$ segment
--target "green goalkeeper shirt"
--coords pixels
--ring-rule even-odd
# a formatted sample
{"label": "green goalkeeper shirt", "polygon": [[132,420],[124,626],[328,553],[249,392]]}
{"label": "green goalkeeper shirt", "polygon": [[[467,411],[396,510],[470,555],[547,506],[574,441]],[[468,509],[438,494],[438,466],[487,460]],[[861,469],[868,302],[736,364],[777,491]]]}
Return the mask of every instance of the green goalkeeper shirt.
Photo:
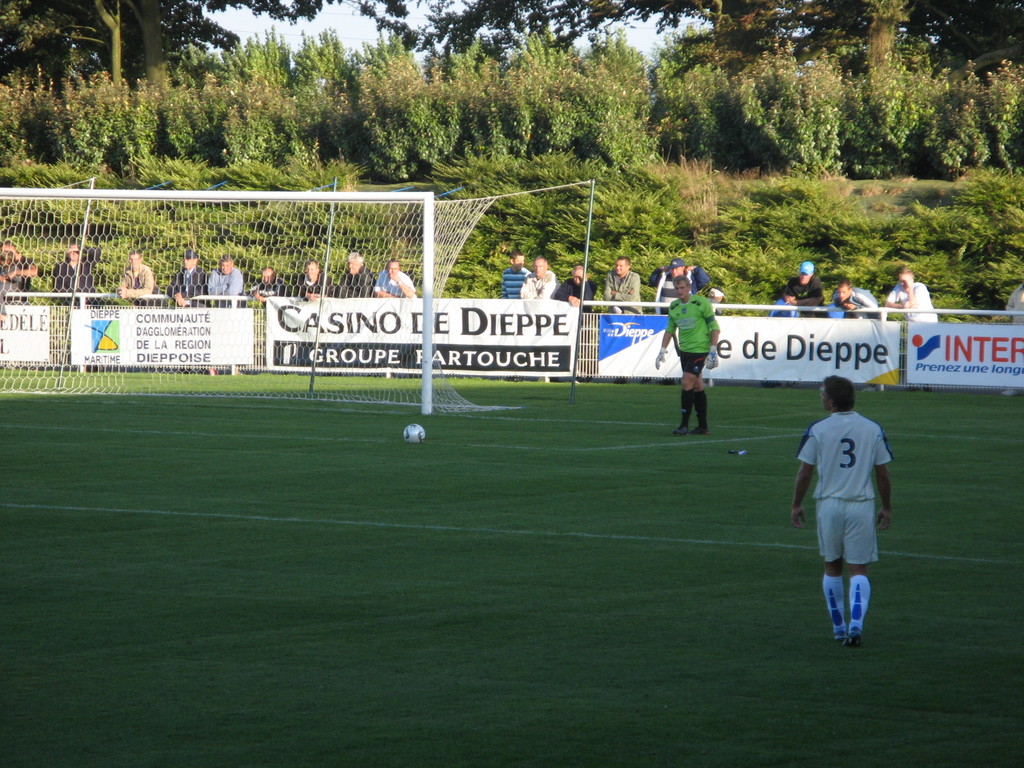
{"label": "green goalkeeper shirt", "polygon": [[667,330],[674,335],[680,351],[690,353],[707,353],[710,349],[710,338],[712,330],[720,330],[711,302],[703,296],[692,295],[686,304],[678,300],[673,301],[669,308]]}

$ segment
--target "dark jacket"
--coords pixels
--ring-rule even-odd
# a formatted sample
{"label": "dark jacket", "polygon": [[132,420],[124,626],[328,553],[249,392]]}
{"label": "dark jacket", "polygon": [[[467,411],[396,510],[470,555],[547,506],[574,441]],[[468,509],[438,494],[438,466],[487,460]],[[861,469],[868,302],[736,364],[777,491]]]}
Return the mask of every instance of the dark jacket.
{"label": "dark jacket", "polygon": [[347,270],[341,278],[336,290],[337,298],[368,298],[373,296],[376,278],[373,272],[362,267],[358,273],[354,274]]}
{"label": "dark jacket", "polygon": [[[596,284],[590,280],[586,280],[582,285],[577,283],[571,276],[570,278],[561,283],[552,295],[552,299],[567,302],[570,297],[575,296],[584,301],[594,301],[596,293]],[[584,306],[584,312],[593,312],[595,308]]]}

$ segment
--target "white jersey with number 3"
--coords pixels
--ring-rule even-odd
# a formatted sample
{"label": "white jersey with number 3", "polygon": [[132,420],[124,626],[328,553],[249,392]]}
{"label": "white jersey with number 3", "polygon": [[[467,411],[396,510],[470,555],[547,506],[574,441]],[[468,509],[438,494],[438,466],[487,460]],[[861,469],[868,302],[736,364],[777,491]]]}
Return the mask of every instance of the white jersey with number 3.
{"label": "white jersey with number 3", "polygon": [[804,435],[797,456],[798,460],[817,467],[818,481],[814,495],[816,499],[832,498],[853,501],[874,500],[873,472],[875,466],[890,462],[893,457],[885,434],[880,425],[852,411],[835,413],[810,425]]}

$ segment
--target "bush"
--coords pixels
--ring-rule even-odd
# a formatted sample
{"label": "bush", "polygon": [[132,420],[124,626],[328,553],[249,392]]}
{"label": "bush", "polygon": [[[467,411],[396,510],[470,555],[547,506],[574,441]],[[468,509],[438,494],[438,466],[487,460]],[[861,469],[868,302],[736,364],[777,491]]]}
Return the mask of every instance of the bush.
{"label": "bush", "polygon": [[937,87],[934,101],[935,119],[930,122],[923,139],[924,149],[933,172],[930,176],[949,179],[958,179],[969,169],[983,167],[989,159],[989,147],[983,126],[979,103],[982,97],[983,90],[978,79],[971,78],[966,80],[946,83],[944,87]]}
{"label": "bush", "polygon": [[839,130],[841,119],[843,84],[836,68],[826,59],[797,68],[791,56],[779,54],[767,59],[748,77],[743,78],[738,84],[744,111],[744,144],[760,161],[760,169],[818,175],[839,173],[841,169]]}
{"label": "bush", "polygon": [[458,141],[459,123],[457,107],[446,100],[439,82],[426,82],[414,58],[396,40],[382,44],[370,54],[367,66],[360,77],[358,111],[367,144],[358,155],[374,178],[387,181],[402,181],[426,175],[433,164],[450,157]]}
{"label": "bush", "polygon": [[67,163],[84,168],[107,167],[120,174],[130,170],[131,164],[152,155],[156,151],[157,128],[157,104],[160,99],[159,93],[145,87],[133,91],[124,85],[114,85],[105,74],[95,76],[90,82],[75,79],[66,83],[55,117],[56,141],[59,157]]}
{"label": "bush", "polygon": [[922,143],[928,125],[934,118],[934,92],[936,81],[919,74],[893,68],[870,76],[864,76],[851,82],[845,94],[842,140],[845,175],[855,178],[890,178],[913,175],[929,178]]}

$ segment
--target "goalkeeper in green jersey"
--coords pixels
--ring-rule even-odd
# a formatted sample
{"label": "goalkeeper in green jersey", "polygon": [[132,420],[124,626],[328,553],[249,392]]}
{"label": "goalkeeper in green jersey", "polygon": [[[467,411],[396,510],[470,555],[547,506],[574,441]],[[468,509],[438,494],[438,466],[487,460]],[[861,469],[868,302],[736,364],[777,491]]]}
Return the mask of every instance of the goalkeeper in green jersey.
{"label": "goalkeeper in green jersey", "polygon": [[[680,275],[673,279],[678,298],[669,306],[667,327],[662,339],[661,349],[656,359],[656,368],[660,368],[666,357],[669,342],[674,339],[682,368],[681,425],[673,431],[674,435],[706,435],[710,433],[707,418],[707,400],[702,373],[705,368],[711,370],[718,365],[717,347],[720,331],[711,302],[704,297],[691,294],[691,281],[686,275]],[[690,431],[689,424],[692,411],[696,411],[698,426]]]}

